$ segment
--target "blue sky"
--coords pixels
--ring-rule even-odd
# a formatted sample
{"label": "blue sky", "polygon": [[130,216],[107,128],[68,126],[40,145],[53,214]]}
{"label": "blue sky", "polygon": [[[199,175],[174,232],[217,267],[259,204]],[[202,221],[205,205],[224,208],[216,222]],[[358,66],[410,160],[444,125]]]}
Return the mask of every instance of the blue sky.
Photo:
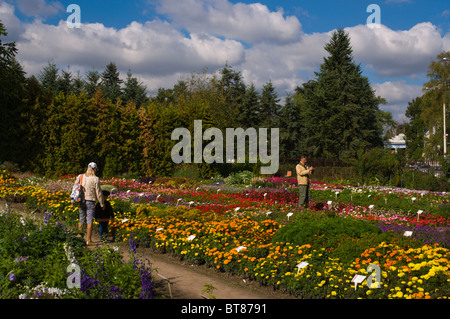
{"label": "blue sky", "polygon": [[[169,87],[192,72],[201,72],[205,67],[212,73],[228,64],[242,73],[245,82],[260,88],[270,79],[277,88],[280,96],[293,91],[294,87],[312,79],[326,53],[323,48],[336,28],[344,28],[350,35],[356,63],[360,63],[377,94],[387,99],[388,103],[381,108],[390,111],[398,122],[406,120],[404,115],[408,102],[421,94],[421,88],[426,79],[427,66],[441,51],[450,51],[450,6],[447,0],[384,0],[380,1],[342,0],[291,1],[177,0],[94,0],[0,0],[0,18],[9,31],[8,41],[16,41],[19,51],[19,60],[28,74],[37,74],[52,60],[61,69],[68,69],[74,74],[84,75],[87,71],[95,69],[101,72],[111,60],[117,64],[124,78],[128,70],[143,81],[152,95],[160,87]],[[81,11],[81,28],[68,28],[66,21],[70,14],[65,9],[72,3],[79,4]],[[372,12],[365,11],[371,3],[380,6],[380,28],[370,29],[365,23]]]}

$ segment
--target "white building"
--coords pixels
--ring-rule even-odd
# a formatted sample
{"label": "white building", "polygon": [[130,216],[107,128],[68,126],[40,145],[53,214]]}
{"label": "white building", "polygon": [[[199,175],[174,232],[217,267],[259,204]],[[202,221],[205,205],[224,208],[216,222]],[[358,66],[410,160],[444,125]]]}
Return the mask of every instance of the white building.
{"label": "white building", "polygon": [[387,148],[391,149],[396,152],[397,152],[398,149],[406,149],[406,139],[405,134],[402,133],[392,138],[385,141],[384,146]]}

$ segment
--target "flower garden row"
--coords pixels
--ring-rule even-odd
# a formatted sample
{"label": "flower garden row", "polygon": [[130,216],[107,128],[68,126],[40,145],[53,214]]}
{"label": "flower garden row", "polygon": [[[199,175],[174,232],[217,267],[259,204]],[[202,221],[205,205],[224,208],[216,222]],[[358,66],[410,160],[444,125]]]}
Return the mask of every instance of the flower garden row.
{"label": "flower garden row", "polygon": [[[110,198],[116,213],[116,221],[112,226],[121,241],[138,243],[198,264],[204,264],[222,271],[238,275],[304,298],[446,298],[450,295],[449,238],[448,194],[408,191],[401,189],[373,188],[359,188],[339,185],[313,184],[311,193],[313,200],[308,210],[300,212],[294,208],[298,197],[291,179],[267,180],[271,188],[260,178],[249,187],[231,191],[224,185],[209,187],[175,179],[145,183],[132,180],[113,179],[102,182],[116,188]],[[49,183],[41,183],[46,189],[27,181],[0,184],[0,197],[25,200],[29,208],[52,212],[55,219],[77,223],[78,211],[69,203],[67,188],[55,189],[55,184],[63,185],[64,179],[60,179],[49,187]],[[368,265],[379,265],[381,283],[367,281],[373,270],[368,269]],[[367,278],[356,287],[351,280],[358,274]],[[73,183],[73,179],[68,179],[68,184]],[[413,232],[405,237],[407,231]]]}
{"label": "flower garden row", "polygon": [[[61,220],[75,219],[74,208],[69,209],[67,201],[63,193],[59,191],[53,193],[36,186],[23,186],[6,171],[0,171],[0,198],[5,199],[7,204],[12,202],[22,202],[26,200],[39,198],[36,203],[45,213],[42,219],[33,215],[25,217],[15,212],[7,205],[0,212],[0,299],[84,299],[88,298],[129,299],[147,299],[159,297],[154,287],[152,273],[149,265],[135,254],[135,243],[130,241],[130,259],[125,263],[118,247],[102,247],[92,251],[85,249],[85,241],[79,236],[79,232],[73,230]],[[72,271],[78,271],[78,283],[75,275]],[[74,287],[68,286],[71,279]]]}

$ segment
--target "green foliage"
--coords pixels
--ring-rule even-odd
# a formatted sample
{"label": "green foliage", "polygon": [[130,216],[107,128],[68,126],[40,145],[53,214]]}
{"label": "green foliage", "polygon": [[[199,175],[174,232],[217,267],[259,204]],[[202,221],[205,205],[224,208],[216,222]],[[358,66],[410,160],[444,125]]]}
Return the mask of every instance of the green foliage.
{"label": "green foliage", "polygon": [[[88,298],[92,299],[105,298],[151,298],[155,296],[150,269],[130,251],[130,262],[124,262],[119,250],[108,247],[99,248],[92,251],[84,248],[85,244],[82,238],[76,237],[76,233],[66,229],[64,225],[52,223],[51,219],[46,222],[37,222],[14,213],[0,215],[0,298],[4,299],[31,298],[45,299],[54,298],[66,299],[79,298]],[[74,257],[81,270],[81,287],[76,289],[68,289],[67,284],[68,275],[67,268],[72,261]]]}
{"label": "green foliage", "polygon": [[244,185],[248,185],[252,182],[251,181],[254,176],[252,172],[248,171],[244,171],[240,172],[236,172],[232,173],[227,177],[224,180],[225,184],[231,185],[238,184]]}
{"label": "green foliage", "polygon": [[351,161],[356,172],[362,183],[368,182],[371,180],[377,180],[380,184],[385,185],[397,174],[401,173],[401,168],[403,167],[400,160],[396,154],[394,154],[389,150],[381,148],[376,148],[366,152],[360,151],[357,154],[357,159]]}
{"label": "green foliage", "polygon": [[155,180],[154,185],[168,185],[176,187],[180,187],[182,184],[186,188],[194,187],[197,183],[196,180],[190,178],[184,177],[160,177]]}
{"label": "green foliage", "polygon": [[[171,158],[171,151],[176,142],[170,138],[174,129],[184,127],[193,132],[194,120],[202,120],[203,131],[214,126],[223,132],[227,128],[281,128],[280,151],[283,156],[297,156],[301,153],[332,157],[353,156],[358,149],[369,148],[380,144],[379,136],[382,119],[378,106],[382,101],[375,97],[366,78],[361,76],[361,70],[352,60],[349,36],[339,29],[325,48],[331,55],[324,59],[316,80],[306,83],[293,95],[289,95],[283,108],[272,81],[267,81],[260,94],[253,85],[245,86],[241,74],[227,65],[216,74],[194,73],[180,81],[170,89],[159,89],[156,97],[147,98],[145,86],[128,71],[126,81],[120,80],[118,68],[114,62],[110,62],[102,73],[95,70],[88,71],[84,77],[72,75],[69,69],[61,70],[52,61],[42,71],[37,79],[33,76],[27,79],[20,65],[15,59],[16,49],[13,43],[0,45],[0,155],[0,162],[11,161],[18,164],[22,170],[29,170],[47,176],[83,172],[89,162],[94,161],[99,165],[101,176],[108,177],[120,175],[137,176],[168,176],[188,173],[178,170]],[[198,178],[209,178],[219,173],[223,176],[241,170],[257,171],[262,163],[253,164],[248,162],[241,164],[216,163],[212,164],[195,164]],[[0,37],[6,34],[4,26],[0,23]]]}
{"label": "green foliage", "polygon": [[342,30],[338,30],[333,34],[329,43],[324,48],[329,54],[320,67],[320,71],[316,73],[317,79],[306,83],[296,91],[306,100],[303,118],[305,123],[302,133],[302,138],[305,144],[303,152],[313,156],[330,158],[335,157],[345,158],[355,156],[357,151],[361,149],[365,150],[382,145],[381,135],[382,129],[381,116],[378,116],[379,110],[377,106],[385,101],[375,96],[367,78],[361,75],[361,68],[353,62],[352,52],[349,36]]}
{"label": "green foliage", "polygon": [[409,119],[409,123],[405,126],[406,144],[406,154],[410,160],[419,160],[422,156],[423,152],[424,134],[425,125],[423,120],[420,115],[424,106],[422,103],[422,98],[419,97],[408,103],[408,107],[405,114]]}
{"label": "green foliage", "polygon": [[418,171],[408,171],[400,175],[398,174],[393,182],[395,186],[408,188],[409,189],[425,190],[432,191],[449,191],[450,187],[446,179],[447,178],[438,178],[431,174],[425,173]]}
{"label": "green foliage", "polygon": [[322,240],[329,240],[332,238],[337,238],[343,236],[347,236],[355,238],[360,238],[364,233],[377,234],[381,233],[381,230],[377,227],[361,220],[354,220],[350,218],[339,218],[331,217],[313,218],[301,218],[285,226],[278,231],[277,231],[272,240],[273,243],[280,242],[284,242],[301,245],[306,244],[311,244],[312,239],[322,236]]}

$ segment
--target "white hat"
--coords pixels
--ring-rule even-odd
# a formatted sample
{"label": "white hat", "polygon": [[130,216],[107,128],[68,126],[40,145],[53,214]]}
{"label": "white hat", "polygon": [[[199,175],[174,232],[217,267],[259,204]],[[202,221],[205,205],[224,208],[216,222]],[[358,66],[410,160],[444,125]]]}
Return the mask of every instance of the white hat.
{"label": "white hat", "polygon": [[89,166],[93,169],[98,169],[97,164],[93,162],[89,163],[88,167]]}

